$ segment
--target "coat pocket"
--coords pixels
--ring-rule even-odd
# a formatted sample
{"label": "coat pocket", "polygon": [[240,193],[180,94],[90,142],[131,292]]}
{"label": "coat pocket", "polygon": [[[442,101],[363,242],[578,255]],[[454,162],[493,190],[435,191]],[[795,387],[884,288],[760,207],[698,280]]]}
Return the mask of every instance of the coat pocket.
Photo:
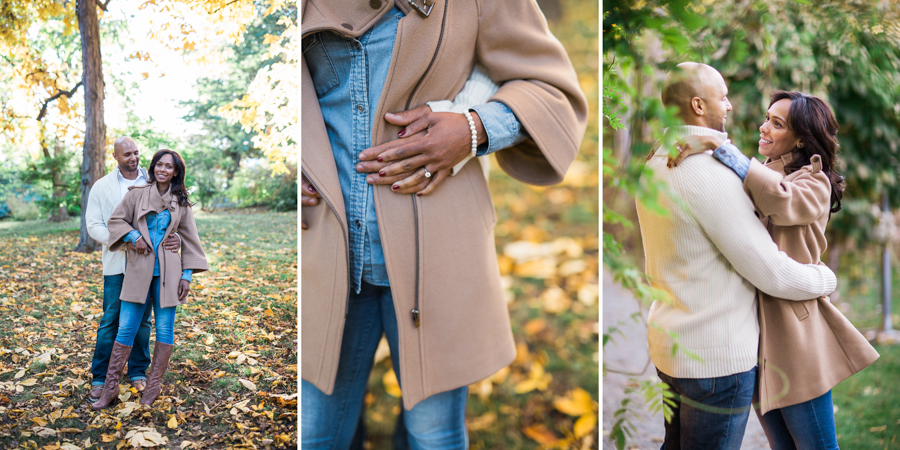
{"label": "coat pocket", "polygon": [[809,317],[810,314],[807,305],[808,303],[817,300],[808,300],[804,301],[790,301],[790,304],[798,320],[802,321]]}

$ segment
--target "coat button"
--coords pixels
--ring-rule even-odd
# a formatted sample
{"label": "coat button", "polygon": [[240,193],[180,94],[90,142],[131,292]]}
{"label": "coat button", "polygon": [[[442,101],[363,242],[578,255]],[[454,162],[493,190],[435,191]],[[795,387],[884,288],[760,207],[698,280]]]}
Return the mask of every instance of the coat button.
{"label": "coat button", "polygon": [[382,5],[382,1],[380,0],[370,0],[369,4],[372,9],[379,9]]}

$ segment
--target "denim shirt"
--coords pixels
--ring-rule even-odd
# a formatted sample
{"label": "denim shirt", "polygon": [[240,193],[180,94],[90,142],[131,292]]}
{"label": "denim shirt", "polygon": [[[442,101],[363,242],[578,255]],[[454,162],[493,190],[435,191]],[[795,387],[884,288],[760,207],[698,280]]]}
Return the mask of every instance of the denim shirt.
{"label": "denim shirt", "polygon": [[[348,222],[351,288],[359,294],[363,282],[378,286],[389,286],[375,209],[373,187],[366,182],[367,173],[357,173],[358,156],[363,150],[372,147],[371,133],[374,117],[390,66],[398,24],[404,14],[395,6],[358,39],[346,38],[330,31],[317,32],[303,38],[302,51],[311,75],[335,159]],[[507,106],[492,102],[471,108],[479,113],[489,139],[488,144],[479,146],[478,155],[487,154],[515,144],[526,138],[520,123]]]}
{"label": "denim shirt", "polygon": [[[152,247],[156,256],[153,276],[160,276],[160,271],[158,253],[159,245],[163,238],[171,220],[171,215],[168,208],[159,213],[150,212],[145,216],[149,230]],[[133,230],[127,234],[123,240],[127,243],[134,243],[140,235],[139,230]],[[192,269],[185,269],[181,279],[191,281],[192,277]]]}

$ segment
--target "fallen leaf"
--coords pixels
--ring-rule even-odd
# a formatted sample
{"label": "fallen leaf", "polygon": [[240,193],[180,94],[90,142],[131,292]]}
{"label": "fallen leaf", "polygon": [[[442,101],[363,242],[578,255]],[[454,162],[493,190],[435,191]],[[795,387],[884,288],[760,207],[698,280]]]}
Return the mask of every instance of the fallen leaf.
{"label": "fallen leaf", "polygon": [[523,433],[528,437],[544,446],[549,446],[554,444],[559,441],[559,437],[549,430],[542,424],[537,424],[524,428]]}
{"label": "fallen leaf", "polygon": [[580,438],[586,435],[595,429],[598,423],[598,417],[592,413],[589,413],[579,418],[574,425],[574,434],[576,438]]}
{"label": "fallen leaf", "polygon": [[239,379],[239,383],[249,390],[254,391],[256,391],[257,387],[254,383],[248,380],[244,379]]}
{"label": "fallen leaf", "polygon": [[177,428],[178,424],[178,422],[175,416],[176,415],[172,415],[170,419],[168,420],[167,425],[168,428],[173,429]]}

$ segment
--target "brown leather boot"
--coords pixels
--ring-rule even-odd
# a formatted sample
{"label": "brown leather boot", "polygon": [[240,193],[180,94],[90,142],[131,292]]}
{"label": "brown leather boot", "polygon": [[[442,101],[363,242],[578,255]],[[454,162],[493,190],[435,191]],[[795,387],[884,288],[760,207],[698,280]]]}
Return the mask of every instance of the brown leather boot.
{"label": "brown leather boot", "polygon": [[149,406],[155,401],[160,394],[162,389],[162,379],[166,371],[174,346],[170,344],[166,344],[156,341],[154,346],[154,350],[151,364],[148,373],[147,384],[141,396],[140,404]]}
{"label": "brown leather boot", "polygon": [[117,399],[119,394],[119,380],[121,377],[126,363],[130,355],[132,347],[115,342],[112,349],[104,386],[99,400],[91,405],[92,410],[100,410],[107,407]]}

